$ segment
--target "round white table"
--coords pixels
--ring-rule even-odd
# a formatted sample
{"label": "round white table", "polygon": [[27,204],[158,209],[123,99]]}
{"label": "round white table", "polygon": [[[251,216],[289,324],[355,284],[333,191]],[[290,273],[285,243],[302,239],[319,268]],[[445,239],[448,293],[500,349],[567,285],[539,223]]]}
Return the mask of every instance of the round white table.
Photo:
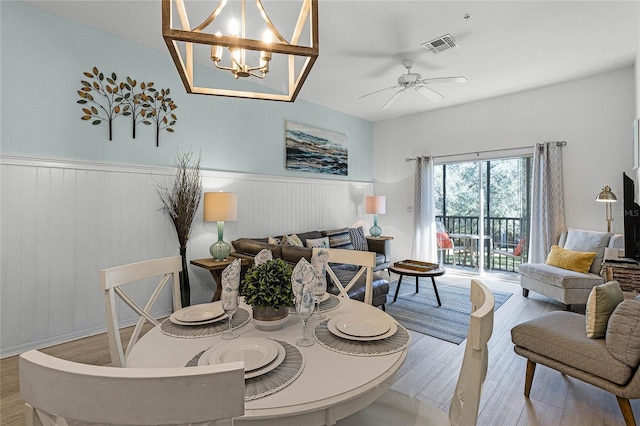
{"label": "round white table", "polygon": [[[285,388],[267,396],[245,402],[245,415],[234,420],[234,425],[272,425],[276,426],[297,425],[329,425],[367,406],[387,390],[392,383],[395,374],[406,358],[408,345],[398,352],[380,356],[360,356],[343,354],[326,348],[316,341],[314,345],[307,347],[297,347],[303,354],[305,361],[304,369],[298,378]],[[178,338],[163,334],[158,326],[151,330],[138,341],[127,358],[127,367],[173,367],[184,366],[197,354],[209,348],[226,342],[218,336],[202,338]],[[237,330],[241,338],[268,338],[282,340],[292,344],[302,335],[302,323],[297,315],[290,314],[289,319],[282,329],[273,331],[260,331],[254,327],[252,321]],[[342,298],[338,308],[324,314],[329,318],[337,315],[355,313],[363,315],[387,314],[378,309],[364,303]],[[313,330],[320,320],[311,318],[307,327],[308,336],[313,339]],[[241,302],[241,307],[250,311],[250,307]]]}

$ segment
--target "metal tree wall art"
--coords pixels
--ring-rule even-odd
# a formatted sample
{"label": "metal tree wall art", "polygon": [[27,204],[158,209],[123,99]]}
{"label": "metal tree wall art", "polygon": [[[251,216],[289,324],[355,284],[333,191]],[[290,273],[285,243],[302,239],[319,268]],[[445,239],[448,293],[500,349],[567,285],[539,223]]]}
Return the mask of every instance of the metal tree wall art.
{"label": "metal tree wall art", "polygon": [[[104,120],[108,122],[109,134],[109,140],[112,141],[112,123],[114,118],[124,112],[120,102],[116,100],[119,96],[119,86],[115,81],[117,77],[115,73],[112,73],[110,78],[99,72],[98,68],[94,67],[92,72],[84,72],[85,76],[93,81],[92,82],[83,80],[81,81],[83,88],[77,92],[81,99],[77,101],[80,104],[85,104],[89,107],[81,109],[86,114],[81,117],[82,120],[89,120],[94,119],[91,124],[98,125]],[[94,91],[99,95],[98,100],[90,93]],[[124,106],[128,109],[130,107]]]}
{"label": "metal tree wall art", "polygon": [[147,90],[152,91],[156,91],[153,87],[154,83],[152,82],[147,83],[143,82],[140,85],[140,92],[135,92],[137,84],[136,80],[127,77],[125,81],[119,83],[120,90],[122,96],[116,99],[124,106],[128,106],[127,110],[123,112],[122,116],[131,116],[132,122],[132,137],[136,139],[136,126],[145,119],[147,113],[142,106],[142,96]]}
{"label": "metal tree wall art", "polygon": [[136,128],[138,123],[149,125],[155,124],[156,130],[156,146],[159,146],[159,135],[161,130],[174,132],[172,126],[176,123],[177,117],[173,111],[178,107],[169,96],[170,89],[156,90],[153,82],[143,82],[138,86],[137,80],[127,77],[125,81],[117,82],[117,77],[115,73],[111,73],[110,77],[105,75],[95,67],[89,72],[83,72],[89,81],[81,80],[82,86],[78,93],[81,99],[76,102],[86,106],[82,107],[83,114],[81,120],[93,120],[91,125],[97,125],[104,121],[108,122],[109,132],[109,140],[112,140],[112,122],[119,115],[131,117],[132,129],[132,137],[136,139]]}
{"label": "metal tree wall art", "polygon": [[146,102],[142,104],[147,110],[146,120],[142,123],[150,125],[155,122],[156,130],[156,146],[159,147],[159,134],[161,130],[165,130],[168,132],[174,132],[173,126],[177,119],[176,115],[173,112],[177,107],[171,98],[168,97],[171,89],[161,89],[159,92],[155,91],[150,97],[143,93],[141,98]]}

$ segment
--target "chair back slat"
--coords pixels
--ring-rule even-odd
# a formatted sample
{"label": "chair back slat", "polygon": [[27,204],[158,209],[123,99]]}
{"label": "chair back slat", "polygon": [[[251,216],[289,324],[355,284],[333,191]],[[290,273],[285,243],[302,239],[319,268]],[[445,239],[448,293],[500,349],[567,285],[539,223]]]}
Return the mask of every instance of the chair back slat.
{"label": "chair back slat", "polygon": [[[339,289],[341,297],[349,298],[347,291],[355,285],[358,279],[365,273],[365,293],[364,302],[372,305],[373,295],[373,268],[376,264],[375,254],[373,252],[354,250],[316,248],[315,248],[313,250],[314,255],[319,250],[328,251],[329,254],[327,267],[327,271],[335,286]],[[331,267],[331,263],[356,265],[360,267],[356,274],[351,278],[350,282],[345,285],[342,284]]]}
{"label": "chair back slat", "polygon": [[[179,273],[182,271],[182,261],[180,256],[169,257],[134,263],[101,270],[101,288],[104,292],[107,322],[107,329],[112,365],[122,367],[126,366],[126,357],[137,342],[144,325],[147,321],[154,325],[160,324],[151,314],[151,310],[162,291],[168,283],[172,284],[173,311],[181,308]],[[127,343],[123,345],[118,318],[118,307],[116,296],[121,300],[140,317],[137,322],[133,332]],[[123,286],[129,284],[133,286],[144,280],[157,277],[161,277],[160,281],[145,303],[143,308],[126,293]]]}
{"label": "chair back slat", "polygon": [[55,358],[38,351],[33,350],[21,354],[19,361],[20,393],[25,403],[27,426],[38,424],[65,424],[61,418],[74,420],[83,423],[127,425],[188,424],[213,421],[242,416],[244,412],[244,362],[238,362],[195,367],[169,368],[129,368],[125,369],[81,364]]}
{"label": "chair back slat", "polygon": [[472,305],[472,310],[466,345],[461,368],[449,411],[449,418],[452,425],[475,425],[477,418],[483,382],[486,377],[488,362],[488,351],[487,344],[492,334],[495,303],[494,297],[490,290],[481,281],[472,279],[470,297]]}

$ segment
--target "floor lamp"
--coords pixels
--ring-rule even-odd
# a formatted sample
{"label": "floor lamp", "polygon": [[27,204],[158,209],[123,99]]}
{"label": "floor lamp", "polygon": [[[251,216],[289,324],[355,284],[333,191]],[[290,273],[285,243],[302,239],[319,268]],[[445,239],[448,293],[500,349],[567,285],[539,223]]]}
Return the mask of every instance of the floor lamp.
{"label": "floor lamp", "polygon": [[596,201],[605,203],[605,219],[607,222],[607,232],[611,232],[611,223],[614,219],[612,213],[612,203],[617,202],[617,198],[609,186],[605,186],[601,192],[600,192],[596,198]]}

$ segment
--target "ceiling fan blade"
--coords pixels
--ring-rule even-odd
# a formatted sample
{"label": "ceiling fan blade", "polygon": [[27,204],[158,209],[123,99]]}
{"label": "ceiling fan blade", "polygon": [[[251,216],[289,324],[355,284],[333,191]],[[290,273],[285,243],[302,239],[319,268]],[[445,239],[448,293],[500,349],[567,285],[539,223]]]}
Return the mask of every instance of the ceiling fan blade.
{"label": "ceiling fan blade", "polygon": [[437,92],[431,89],[424,86],[421,86],[416,89],[420,94],[424,96],[428,99],[433,102],[437,102],[441,101],[444,97],[444,96]]}
{"label": "ceiling fan blade", "polygon": [[361,99],[368,96],[387,90],[397,88],[402,86],[399,85],[395,85],[397,86],[393,86],[378,90],[361,96],[357,99]]}
{"label": "ceiling fan blade", "polygon": [[388,109],[395,100],[400,94],[404,93],[405,89],[402,89],[394,94],[381,108],[381,110],[385,110]]}
{"label": "ceiling fan blade", "polygon": [[465,83],[468,81],[466,77],[462,76],[453,76],[451,77],[430,78],[421,80],[422,84],[444,83]]}

